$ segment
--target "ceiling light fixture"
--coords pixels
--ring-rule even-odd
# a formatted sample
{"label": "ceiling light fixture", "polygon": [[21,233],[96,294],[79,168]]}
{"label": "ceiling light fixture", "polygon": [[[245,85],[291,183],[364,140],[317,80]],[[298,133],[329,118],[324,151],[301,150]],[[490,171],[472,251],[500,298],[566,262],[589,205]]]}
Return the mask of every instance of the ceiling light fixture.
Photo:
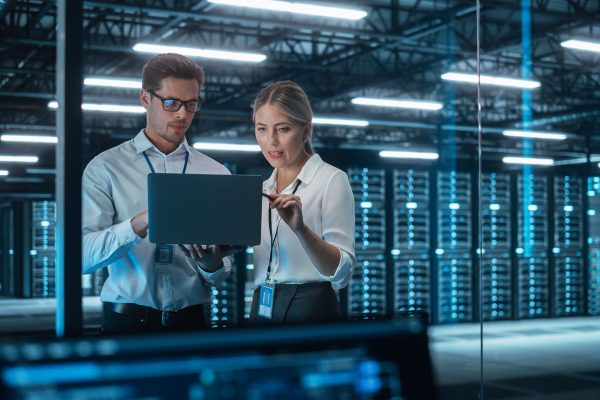
{"label": "ceiling light fixture", "polygon": [[284,1],[262,0],[255,0],[251,1],[243,0],[208,0],[208,3],[257,9],[306,15],[327,17],[332,18],[351,20],[358,20],[365,17],[369,14],[363,10],[348,8],[323,6],[311,4]]}
{"label": "ceiling light fixture", "polygon": [[11,134],[4,134],[0,136],[0,141],[5,142],[10,142],[33,143],[51,143],[53,144],[58,143],[58,139],[56,136],[40,135],[33,135]]}
{"label": "ceiling light fixture", "polygon": [[314,117],[312,120],[313,124],[331,125],[350,126],[361,127],[365,127],[369,125],[369,121],[364,120],[344,119],[336,118]]}
{"label": "ceiling light fixture", "polygon": [[89,77],[84,79],[84,85],[89,86],[110,87],[119,88],[142,89],[142,82],[138,80],[118,79],[112,78]]}
{"label": "ceiling light fixture", "polygon": [[[84,103],[82,105],[82,110],[87,111],[113,112],[120,113],[126,113],[141,114],[146,112],[145,108],[141,106],[133,106],[110,104]],[[59,104],[55,101],[48,102],[48,107],[52,109],[57,109]]]}
{"label": "ceiling light fixture", "polygon": [[580,40],[571,39],[561,42],[561,46],[567,48],[587,51],[596,52],[600,52],[600,43]]}
{"label": "ceiling light fixture", "polygon": [[554,160],[549,158],[544,158],[522,157],[515,157],[507,156],[502,159],[504,163],[509,164],[532,165],[546,166],[550,166],[554,164]]}
{"label": "ceiling light fixture", "polygon": [[39,158],[36,156],[28,156],[6,155],[0,155],[0,162],[5,162],[26,163],[34,163],[38,162]]}
{"label": "ceiling light fixture", "polygon": [[412,109],[434,111],[439,110],[443,108],[443,104],[438,102],[434,102],[410,100],[404,100],[372,98],[358,97],[351,100],[353,104],[369,106],[374,106],[396,108]]}
{"label": "ceiling light fixture", "polygon": [[200,150],[230,151],[253,152],[259,152],[261,148],[257,145],[245,144],[223,143],[199,142],[195,142],[193,145],[194,148]]}
{"label": "ceiling light fixture", "polygon": [[227,51],[207,49],[184,47],[139,43],[134,45],[133,50],[139,52],[158,54],[167,53],[175,53],[191,57],[195,57],[233,61],[258,63],[264,61],[267,57],[263,54]]}
{"label": "ceiling light fixture", "polygon": [[518,130],[506,130],[502,132],[504,136],[511,137],[530,138],[534,139],[557,140],[565,140],[567,137],[567,135],[563,133],[549,132],[526,131]]}
{"label": "ceiling light fixture", "polygon": [[519,88],[524,89],[534,89],[540,87],[541,83],[537,81],[528,80],[511,78],[497,77],[484,75],[480,75],[480,81],[477,74],[469,74],[449,72],[441,75],[442,80],[470,83],[476,83],[479,81],[483,84],[498,86]]}
{"label": "ceiling light fixture", "polygon": [[391,158],[412,159],[435,160],[439,158],[438,153],[430,152],[425,152],[403,151],[380,151],[379,156],[385,158]]}

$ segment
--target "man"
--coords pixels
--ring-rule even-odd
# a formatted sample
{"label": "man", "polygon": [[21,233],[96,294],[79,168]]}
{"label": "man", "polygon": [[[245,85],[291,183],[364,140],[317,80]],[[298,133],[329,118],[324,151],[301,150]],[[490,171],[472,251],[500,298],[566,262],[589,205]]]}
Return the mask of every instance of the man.
{"label": "man", "polygon": [[146,126],[134,138],[95,157],[86,167],[83,177],[83,273],[88,274],[104,267],[108,268],[109,276],[102,289],[101,296],[104,311],[103,334],[113,334],[198,329],[207,327],[209,319],[205,312],[210,301],[209,285],[225,280],[231,270],[231,255],[235,249],[215,246],[206,249],[199,245],[185,246],[156,245],[148,241],[147,174],[151,172],[225,174],[230,173],[224,166],[189,146],[184,136],[202,104],[199,93],[205,78],[202,69],[187,57],[174,54],[163,54],[151,58],[143,68],[140,100],[146,111]]}

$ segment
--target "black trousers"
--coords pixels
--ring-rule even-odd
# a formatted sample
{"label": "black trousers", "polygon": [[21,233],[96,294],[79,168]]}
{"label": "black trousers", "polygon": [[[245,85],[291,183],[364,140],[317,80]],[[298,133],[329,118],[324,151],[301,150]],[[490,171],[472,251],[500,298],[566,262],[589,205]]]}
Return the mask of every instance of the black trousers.
{"label": "black trousers", "polygon": [[260,292],[260,287],[256,288],[254,292],[249,320],[249,324],[255,325],[274,324],[285,324],[342,321],[342,315],[340,305],[337,297],[330,283],[328,282],[311,282],[302,284],[276,284],[273,307],[272,318],[270,319],[258,316],[258,307]]}
{"label": "black trousers", "polygon": [[148,307],[132,304],[121,304],[105,302],[103,304],[104,318],[101,333],[104,335],[119,335],[126,334],[189,331],[206,329],[210,327],[209,319],[207,318],[206,305],[198,305],[185,308],[176,312],[168,312],[164,313],[158,310]]}

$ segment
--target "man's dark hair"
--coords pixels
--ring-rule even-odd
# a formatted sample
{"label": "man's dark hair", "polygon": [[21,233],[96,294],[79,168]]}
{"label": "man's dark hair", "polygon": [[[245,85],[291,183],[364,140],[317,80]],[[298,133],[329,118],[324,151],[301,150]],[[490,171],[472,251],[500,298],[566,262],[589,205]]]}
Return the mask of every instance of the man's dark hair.
{"label": "man's dark hair", "polygon": [[188,80],[196,80],[201,88],[204,83],[204,73],[201,67],[187,57],[177,54],[168,53],[166,54],[160,54],[153,57],[144,65],[142,72],[142,84],[143,88],[148,90],[157,91],[161,89],[162,80],[169,77]]}

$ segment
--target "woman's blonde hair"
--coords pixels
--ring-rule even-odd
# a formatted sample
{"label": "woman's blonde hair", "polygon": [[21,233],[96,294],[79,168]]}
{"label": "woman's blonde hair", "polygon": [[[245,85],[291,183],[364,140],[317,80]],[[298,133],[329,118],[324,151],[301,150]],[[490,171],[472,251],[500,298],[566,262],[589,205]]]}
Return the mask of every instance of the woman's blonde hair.
{"label": "woman's blonde hair", "polygon": [[257,110],[264,105],[268,104],[277,108],[280,112],[300,125],[309,127],[308,135],[305,139],[305,151],[310,155],[314,154],[314,150],[312,144],[312,123],[313,113],[307,95],[301,87],[292,81],[280,81],[271,84],[262,89],[255,99],[253,105],[252,119],[255,121],[255,115]]}

